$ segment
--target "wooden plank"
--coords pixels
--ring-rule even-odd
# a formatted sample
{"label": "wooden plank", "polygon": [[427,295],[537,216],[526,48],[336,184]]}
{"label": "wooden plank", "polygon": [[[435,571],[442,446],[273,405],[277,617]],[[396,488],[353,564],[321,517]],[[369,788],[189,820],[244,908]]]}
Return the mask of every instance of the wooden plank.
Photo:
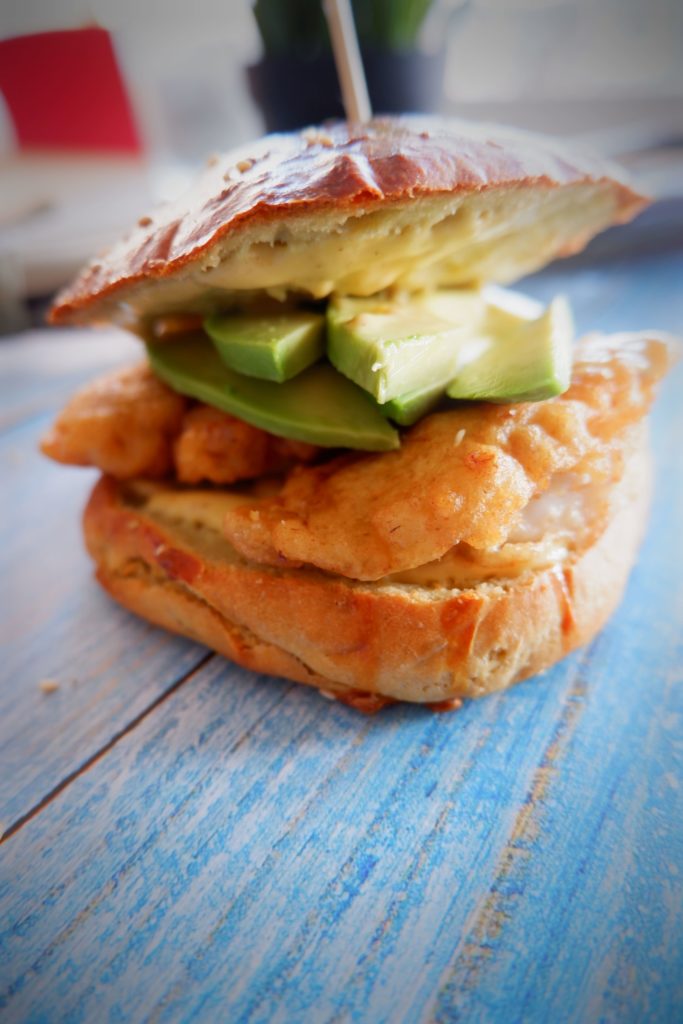
{"label": "wooden plank", "polygon": [[[118,608],[96,585],[82,542],[80,527],[81,511],[97,473],[58,466],[41,457],[37,449],[38,439],[49,423],[48,417],[18,425],[0,438],[0,468],[5,494],[1,532],[2,586],[0,699],[0,834],[43,799],[47,793],[115,736],[206,655],[202,648],[154,629]],[[52,679],[59,684],[56,692],[42,692],[41,683]]]}
{"label": "wooden plank", "polygon": [[[451,948],[457,919],[443,916],[456,890],[459,894],[459,923],[472,911],[481,881],[471,873],[472,858],[495,866],[501,821],[512,819],[555,718],[555,705],[572,675],[571,665],[556,674],[551,701],[541,686],[522,687],[504,709],[498,698],[470,706],[461,716],[439,717],[406,707],[367,721],[304,690],[256,686],[214,663],[175,694],[69,789],[4,846],[0,918],[8,924],[0,939],[13,969],[0,1005],[16,1019],[38,1017],[52,1004],[65,1016],[93,1016],[269,1020],[279,1007],[288,1019],[304,1019],[315,1004],[328,1020],[361,956],[382,951],[384,931],[404,970],[406,942],[419,972],[435,935],[443,934],[443,949]],[[36,900],[36,865],[40,865],[40,895]]]}
{"label": "wooden plank", "polygon": [[43,413],[48,409],[56,411],[78,387],[97,374],[142,357],[142,349],[139,342],[123,331],[112,329],[95,330],[54,330],[49,332],[44,330],[29,331],[15,338],[3,338],[0,344],[0,432],[20,422]]}

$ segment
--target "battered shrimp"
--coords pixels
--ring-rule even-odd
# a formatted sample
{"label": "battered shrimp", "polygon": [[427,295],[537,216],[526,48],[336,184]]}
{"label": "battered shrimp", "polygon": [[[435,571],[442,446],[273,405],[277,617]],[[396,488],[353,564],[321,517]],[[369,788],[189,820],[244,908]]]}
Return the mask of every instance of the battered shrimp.
{"label": "battered shrimp", "polygon": [[178,481],[185,483],[198,483],[204,481],[226,484],[241,480],[282,472],[297,462],[310,462],[320,450],[314,446],[277,437],[212,407],[200,405],[185,413],[181,431],[174,444],[174,459]]}
{"label": "battered shrimp", "polygon": [[219,410],[200,403],[192,403],[176,393],[156,377],[146,363],[109,374],[86,386],[67,405],[42,443],[43,452],[57,461],[77,465],[91,465],[120,480],[140,478],[153,479],[174,476],[182,483],[208,482],[224,484],[285,471],[297,463],[309,463],[319,452],[317,446],[277,437]]}
{"label": "battered shrimp", "polygon": [[70,400],[41,444],[42,451],[51,458],[62,463],[96,467],[120,480],[139,477],[160,478],[169,474],[173,467],[172,441],[179,432],[188,401],[170,389],[154,375],[147,364],[143,363],[102,376],[88,384]]}

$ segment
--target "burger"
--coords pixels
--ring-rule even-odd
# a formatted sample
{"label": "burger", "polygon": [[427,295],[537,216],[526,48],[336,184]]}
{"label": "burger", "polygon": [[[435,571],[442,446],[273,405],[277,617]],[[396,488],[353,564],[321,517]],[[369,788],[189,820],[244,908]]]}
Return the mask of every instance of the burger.
{"label": "burger", "polygon": [[250,670],[299,681],[367,712],[397,700],[447,708],[536,674],[597,634],[619,601],[644,528],[651,477],[645,420],[657,383],[673,362],[673,343],[652,333],[574,338],[571,310],[560,295],[545,308],[505,286],[554,258],[579,251],[596,232],[636,214],[646,202],[608,163],[570,153],[557,141],[492,126],[406,117],[280,133],[211,160],[190,193],[140,219],[133,231],[90,265],[57,298],[49,316],[54,324],[119,324],[141,338],[141,363],[95,381],[69,401],[41,445],[58,462],[99,467],[102,472],[84,514],[85,539],[100,582],[119,603],[157,625],[192,638]]}

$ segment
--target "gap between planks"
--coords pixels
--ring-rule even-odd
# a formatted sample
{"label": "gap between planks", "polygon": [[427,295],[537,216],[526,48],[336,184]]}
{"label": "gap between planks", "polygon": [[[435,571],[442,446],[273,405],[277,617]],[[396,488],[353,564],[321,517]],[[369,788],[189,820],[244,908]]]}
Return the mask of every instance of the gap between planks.
{"label": "gap between planks", "polygon": [[209,651],[187,672],[178,679],[102,746],[52,788],[48,793],[4,830],[0,836],[0,846],[21,830],[26,824],[36,816],[77,779],[108,753],[119,741],[130,733],[154,711],[178,690],[187,683],[216,656],[214,652]]}
{"label": "gap between planks", "polygon": [[566,684],[559,713],[549,739],[532,774],[523,801],[514,816],[501,849],[488,887],[463,928],[463,938],[452,963],[436,993],[431,1020],[438,1024],[451,1020],[455,1008],[452,1001],[457,992],[470,991],[476,986],[476,979],[502,932],[513,916],[519,896],[518,892],[507,893],[505,883],[512,879],[529,856],[529,845],[538,834],[551,787],[556,777],[559,763],[566,754],[584,710],[587,691],[585,680],[587,667],[593,654],[596,640],[583,650]]}

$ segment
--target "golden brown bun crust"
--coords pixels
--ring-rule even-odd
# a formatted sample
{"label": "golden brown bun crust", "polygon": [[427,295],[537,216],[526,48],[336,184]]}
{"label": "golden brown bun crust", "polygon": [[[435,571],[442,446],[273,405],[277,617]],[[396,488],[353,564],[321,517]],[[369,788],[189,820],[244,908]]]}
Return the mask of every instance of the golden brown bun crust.
{"label": "golden brown bun crust", "polygon": [[[420,198],[532,186],[558,187],[599,182],[609,194],[608,222],[629,219],[646,201],[616,177],[613,166],[593,158],[570,156],[558,141],[500,127],[442,120],[408,117],[376,120],[360,128],[340,122],[321,129],[269,136],[213,160],[190,193],[141,219],[129,235],[97,261],[93,261],[58,298],[50,315],[54,323],[85,319],[91,307],[96,318],[103,301],[141,282],[168,278],[205,256],[222,238],[271,222],[287,223],[303,214],[323,214],[330,209],[349,214]],[[574,250],[607,222],[596,223],[592,231],[573,226],[569,217],[547,258]]]}
{"label": "golden brown bun crust", "polygon": [[106,477],[97,484],[85,513],[85,535],[101,583],[122,605],[165,628],[197,640],[245,667],[315,686],[367,711],[395,699],[431,704],[490,693],[539,672],[589,640],[600,630],[620,599],[642,533],[650,489],[643,453],[637,471],[616,486],[612,521],[597,542],[559,567],[527,574],[507,582],[482,584],[470,589],[453,590],[354,582],[310,570],[279,571],[240,559],[219,534],[200,520],[180,519],[172,509],[164,514],[165,485],[154,485],[155,500],[149,512],[143,492],[127,493],[126,486]]}

